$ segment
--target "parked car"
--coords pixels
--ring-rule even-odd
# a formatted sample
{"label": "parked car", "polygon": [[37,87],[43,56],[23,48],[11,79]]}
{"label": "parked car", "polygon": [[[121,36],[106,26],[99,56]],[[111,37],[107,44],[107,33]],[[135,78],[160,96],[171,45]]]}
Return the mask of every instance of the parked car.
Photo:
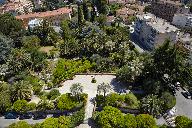
{"label": "parked car", "polygon": [[6,113],[4,117],[6,118],[4,119],[17,119],[18,117],[19,116],[15,113],[9,112],[10,113]]}
{"label": "parked car", "polygon": [[26,119],[31,119],[33,115],[28,113],[24,114],[23,114],[19,116],[20,121],[21,120]]}
{"label": "parked car", "polygon": [[191,99],[191,95],[188,91],[184,91],[183,93],[182,91],[182,94],[185,98],[190,99]]}

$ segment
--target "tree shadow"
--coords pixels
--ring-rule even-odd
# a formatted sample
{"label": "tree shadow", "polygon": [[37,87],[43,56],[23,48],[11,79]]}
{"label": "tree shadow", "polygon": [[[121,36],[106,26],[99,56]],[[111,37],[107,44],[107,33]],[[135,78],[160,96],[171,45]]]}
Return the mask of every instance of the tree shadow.
{"label": "tree shadow", "polygon": [[95,123],[93,119],[91,118],[89,118],[88,121],[88,125],[92,128],[98,128]]}
{"label": "tree shadow", "polygon": [[128,88],[127,87],[129,86],[121,82],[117,81],[116,77],[115,79],[114,77],[111,82],[110,83],[110,84],[115,92],[120,93],[123,91],[121,90],[127,90]]}
{"label": "tree shadow", "polygon": [[95,98],[96,97],[92,98],[88,101],[92,102],[90,103],[94,105],[95,103]]}

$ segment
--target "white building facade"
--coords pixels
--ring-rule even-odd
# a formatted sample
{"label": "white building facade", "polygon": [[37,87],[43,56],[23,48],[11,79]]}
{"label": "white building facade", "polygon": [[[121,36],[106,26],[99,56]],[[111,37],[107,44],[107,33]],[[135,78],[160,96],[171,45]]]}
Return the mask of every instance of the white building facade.
{"label": "white building facade", "polygon": [[149,50],[151,50],[160,45],[167,39],[169,39],[171,42],[176,43],[176,39],[178,30],[179,29],[172,25],[171,25],[167,22],[164,20],[160,18],[155,17],[153,14],[148,13],[148,14],[137,15],[137,20],[134,27],[134,32],[135,38],[136,38],[140,41],[138,42],[143,44],[140,44],[144,46]]}

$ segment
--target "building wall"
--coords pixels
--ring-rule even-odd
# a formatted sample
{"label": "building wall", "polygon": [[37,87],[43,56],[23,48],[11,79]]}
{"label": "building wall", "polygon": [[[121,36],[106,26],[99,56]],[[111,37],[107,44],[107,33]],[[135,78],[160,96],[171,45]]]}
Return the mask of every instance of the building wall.
{"label": "building wall", "polygon": [[[69,13],[70,14],[65,14],[53,16],[47,17],[41,18],[43,19],[49,21],[52,25],[56,26],[60,26],[61,21],[65,19],[71,19],[71,14]],[[23,26],[27,27],[30,20],[32,20],[36,18],[40,18],[42,17],[32,17],[30,18],[22,19],[23,23]]]}
{"label": "building wall", "polygon": [[176,40],[177,32],[167,32],[165,33],[159,33],[156,37],[154,47],[155,45],[155,48],[159,47],[161,45],[165,42],[166,39],[169,39],[172,43],[176,43]]}
{"label": "building wall", "polygon": [[153,10],[151,10],[153,14],[154,14],[158,17],[162,18],[168,21],[169,22],[171,22],[175,13],[178,11],[179,7],[179,5],[169,3],[165,3],[161,1],[157,2],[152,2],[152,6],[151,4],[152,9]]}
{"label": "building wall", "polygon": [[137,20],[136,23],[135,27],[135,31],[134,33],[138,38],[142,44],[143,45],[149,49],[150,50],[154,49],[155,48],[160,46],[158,45],[161,45],[166,39],[170,39],[174,44],[176,41],[177,32],[172,32],[174,31],[170,32],[160,33],[156,31],[153,27],[147,24],[146,23],[146,22],[141,20]]}

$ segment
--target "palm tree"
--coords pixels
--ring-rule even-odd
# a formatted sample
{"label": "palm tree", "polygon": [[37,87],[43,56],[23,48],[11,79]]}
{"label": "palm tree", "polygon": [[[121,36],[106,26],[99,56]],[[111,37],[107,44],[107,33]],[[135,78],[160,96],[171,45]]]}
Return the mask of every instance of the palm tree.
{"label": "palm tree", "polygon": [[107,84],[103,82],[104,83],[99,84],[97,88],[97,92],[100,94],[102,91],[104,95],[104,97],[106,97],[106,93],[110,91],[111,90],[111,86],[107,83]]}
{"label": "palm tree", "polygon": [[83,85],[82,87],[80,83],[77,83],[73,84],[70,88],[70,90],[73,96],[74,95],[77,99],[79,103],[80,101],[80,95],[82,94],[83,90]]}
{"label": "palm tree", "polygon": [[153,95],[149,95],[143,98],[141,102],[141,107],[142,111],[151,115],[154,117],[155,117],[159,116],[162,112],[162,101],[161,103],[160,99],[158,99],[157,95],[155,95],[151,94]]}
{"label": "palm tree", "polygon": [[118,16],[115,20],[115,23],[119,24],[118,25],[119,28],[120,23],[124,21],[123,20],[122,18]]}
{"label": "palm tree", "polygon": [[11,95],[11,97],[12,101],[21,100],[23,99],[28,100],[31,98],[32,94],[32,86],[26,81],[25,81],[21,80],[23,81],[15,82],[15,84],[10,87]]}

